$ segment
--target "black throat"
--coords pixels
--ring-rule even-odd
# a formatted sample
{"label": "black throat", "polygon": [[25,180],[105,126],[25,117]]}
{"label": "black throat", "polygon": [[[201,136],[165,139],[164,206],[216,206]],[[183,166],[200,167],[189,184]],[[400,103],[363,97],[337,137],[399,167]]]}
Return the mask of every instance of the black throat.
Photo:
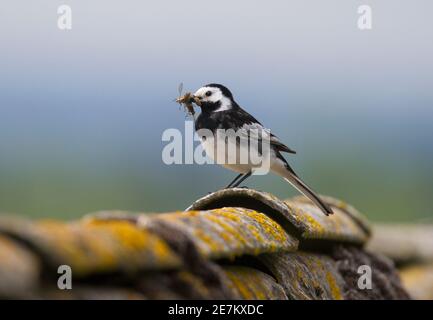
{"label": "black throat", "polygon": [[242,110],[237,104],[234,100],[232,100],[231,108],[227,110],[215,112],[221,106],[221,102],[208,102],[202,103],[201,112],[196,119],[195,124],[195,130],[204,129],[208,129],[213,132],[217,129],[237,129],[238,127],[243,125],[243,123],[238,123],[239,113],[242,113]]}
{"label": "black throat", "polygon": [[202,102],[201,107],[201,109],[202,113],[207,114],[209,114],[213,112],[221,107],[221,102],[219,101],[215,102]]}

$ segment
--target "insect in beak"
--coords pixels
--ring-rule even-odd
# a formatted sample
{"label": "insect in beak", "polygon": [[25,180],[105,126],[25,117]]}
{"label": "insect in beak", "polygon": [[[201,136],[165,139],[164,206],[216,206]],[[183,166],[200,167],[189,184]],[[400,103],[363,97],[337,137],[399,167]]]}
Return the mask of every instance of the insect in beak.
{"label": "insect in beak", "polygon": [[190,92],[188,92],[182,95],[183,87],[183,83],[180,83],[179,87],[178,88],[179,93],[179,97],[175,99],[176,102],[184,106],[187,111],[190,115],[194,116],[195,112],[193,105],[194,102],[197,106],[201,106],[201,99]]}
{"label": "insect in beak", "polygon": [[201,101],[199,97],[195,96],[193,96],[193,100],[196,105],[201,106]]}

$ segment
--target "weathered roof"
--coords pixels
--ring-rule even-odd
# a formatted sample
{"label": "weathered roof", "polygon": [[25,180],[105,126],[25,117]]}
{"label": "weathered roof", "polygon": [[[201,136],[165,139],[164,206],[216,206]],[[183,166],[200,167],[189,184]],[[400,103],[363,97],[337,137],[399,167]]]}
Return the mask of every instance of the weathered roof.
{"label": "weathered roof", "polygon": [[[153,214],[108,211],[91,214],[80,220],[69,222],[43,220],[35,221],[6,217],[0,218],[0,297],[90,299],[97,298],[142,299],[182,298],[203,299],[318,299],[407,298],[392,263],[362,249],[370,234],[370,227],[363,217],[353,208],[335,199],[325,198],[334,209],[335,215],[326,217],[313,205],[299,197],[283,201],[267,193],[242,188],[219,191],[196,201],[187,211]],[[365,263],[369,264],[380,280],[373,290],[364,291],[357,288],[358,266]],[[74,286],[69,292],[57,289],[57,269],[61,264],[72,267]]]}
{"label": "weathered roof", "polygon": [[395,224],[379,224],[374,227],[374,235],[368,245],[368,249],[375,252],[380,253],[390,258],[398,264],[401,265],[417,262],[433,263],[433,225],[425,224],[415,224],[411,225]]}
{"label": "weathered roof", "polygon": [[363,244],[367,241],[370,234],[370,227],[367,221],[352,207],[339,200],[329,197],[323,197],[331,206],[334,211],[334,215],[326,216],[313,204],[304,197],[297,197],[283,201],[268,193],[251,189],[237,188],[232,189],[224,189],[208,195],[194,202],[187,210],[204,210],[225,207],[239,206],[265,212],[274,219],[280,222],[293,233],[299,236],[301,240],[311,240],[315,239],[346,242],[356,244]]}
{"label": "weathered roof", "polygon": [[263,213],[249,209],[243,208],[226,207],[218,209],[199,211],[192,211],[172,213],[157,215],[149,219],[145,216],[144,225],[152,230],[158,229],[161,233],[165,229],[176,229],[192,238],[201,255],[209,259],[228,258],[232,258],[243,255],[257,255],[261,253],[270,253],[278,251],[296,251],[298,244],[298,240],[287,232],[276,222]]}
{"label": "weathered roof", "polygon": [[406,289],[410,294],[412,298],[416,299],[427,300],[433,300],[433,262],[428,264],[417,264],[409,266],[404,267],[400,270],[400,274],[402,279],[403,284]]}
{"label": "weathered roof", "polygon": [[42,258],[45,265],[56,270],[59,265],[65,264],[71,267],[76,275],[85,276],[89,274],[103,272],[122,271],[127,272],[139,270],[163,269],[172,268],[180,265],[180,260],[165,243],[158,237],[144,229],[140,230],[127,221],[119,221],[87,220],[68,223],[58,221],[44,220],[36,222],[18,219],[2,218],[0,222],[0,233],[10,237],[29,247]]}
{"label": "weathered roof", "polygon": [[433,225],[429,224],[414,224],[410,225],[396,224],[380,224],[374,226],[373,236],[367,247],[368,250],[392,259],[399,268],[399,272],[405,287],[412,297],[418,299],[433,299]]}

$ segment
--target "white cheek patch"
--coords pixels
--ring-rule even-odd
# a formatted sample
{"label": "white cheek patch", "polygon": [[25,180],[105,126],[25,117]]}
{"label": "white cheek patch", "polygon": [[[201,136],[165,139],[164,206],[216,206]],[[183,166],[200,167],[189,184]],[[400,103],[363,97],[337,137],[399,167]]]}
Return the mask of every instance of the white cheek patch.
{"label": "white cheek patch", "polygon": [[214,111],[215,112],[219,112],[229,110],[232,108],[231,100],[225,97],[222,97],[220,100],[221,103],[219,108]]}

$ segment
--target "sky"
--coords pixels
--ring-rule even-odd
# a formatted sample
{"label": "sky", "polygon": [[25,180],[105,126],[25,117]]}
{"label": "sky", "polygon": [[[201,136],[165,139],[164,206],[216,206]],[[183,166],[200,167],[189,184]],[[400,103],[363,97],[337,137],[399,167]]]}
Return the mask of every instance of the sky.
{"label": "sky", "polygon": [[[176,97],[178,84],[182,81],[187,90],[195,90],[204,84],[214,82],[225,84],[234,92],[235,99],[299,154],[289,162],[320,192],[333,195],[353,203],[370,217],[386,220],[428,219],[432,213],[428,201],[433,195],[432,169],[433,151],[433,26],[431,1],[262,1],[153,1],[48,0],[30,1],[13,0],[0,4],[0,211],[41,217],[49,216],[76,217],[93,210],[116,209],[155,211],[182,209],[197,198],[228,183],[233,174],[214,167],[180,166],[167,167],[161,162],[162,132],[168,128],[184,128],[185,115],[172,100]],[[276,177],[252,180],[250,186],[264,189],[284,198],[297,193]],[[65,31],[57,27],[57,8],[63,4],[71,5],[73,29]],[[372,30],[359,30],[357,8],[366,4],[372,7]]]}

